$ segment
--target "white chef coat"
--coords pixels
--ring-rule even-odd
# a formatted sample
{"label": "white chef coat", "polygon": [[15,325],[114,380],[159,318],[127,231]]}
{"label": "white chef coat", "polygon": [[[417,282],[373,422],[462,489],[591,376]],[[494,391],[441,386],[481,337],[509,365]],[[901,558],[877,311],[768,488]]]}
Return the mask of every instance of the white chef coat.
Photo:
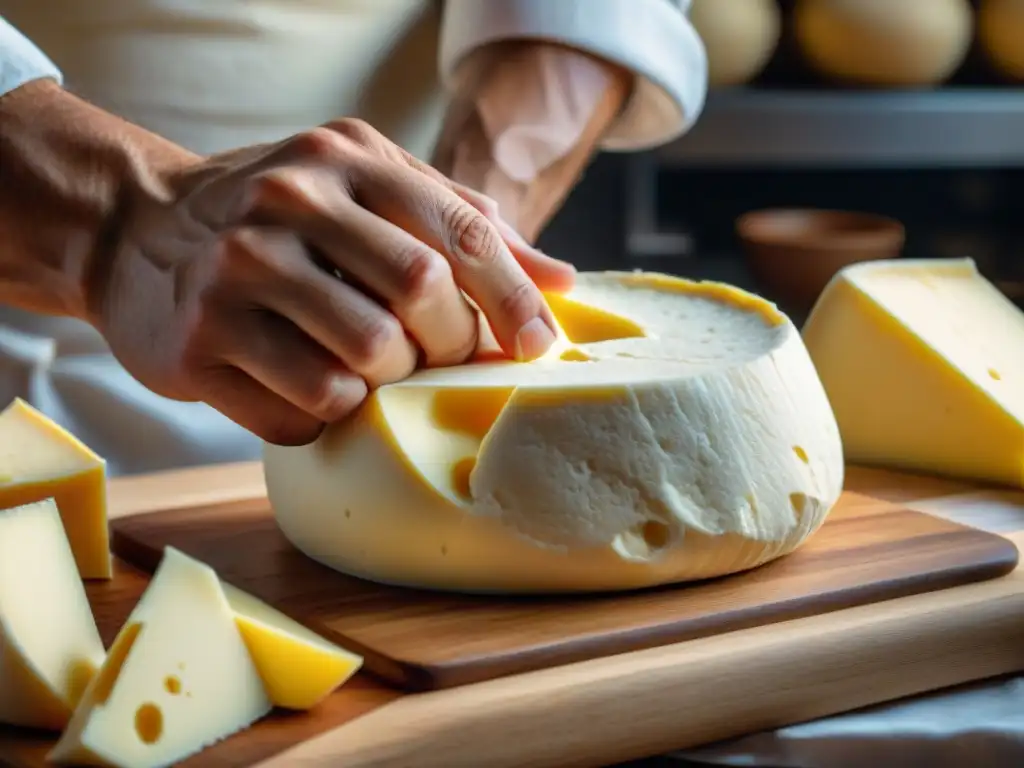
{"label": "white chef coat", "polygon": [[[601,55],[637,73],[637,83],[630,101],[604,141],[607,149],[628,150],[655,146],[683,133],[702,111],[706,88],[706,57],[699,37],[686,19],[687,0],[447,0],[444,4],[423,0],[0,0],[0,70],[0,94],[39,76],[62,76],[65,86],[105,108],[202,154],[253,143],[276,140],[337,116],[359,116],[420,157],[429,157],[445,110],[445,94],[464,77],[463,61],[471,51],[492,41],[544,37]],[[0,403],[21,396],[72,431],[108,460],[111,475],[258,457],[259,440],[206,405],[166,400],[143,388],[113,358],[100,335],[82,322],[0,308]]]}

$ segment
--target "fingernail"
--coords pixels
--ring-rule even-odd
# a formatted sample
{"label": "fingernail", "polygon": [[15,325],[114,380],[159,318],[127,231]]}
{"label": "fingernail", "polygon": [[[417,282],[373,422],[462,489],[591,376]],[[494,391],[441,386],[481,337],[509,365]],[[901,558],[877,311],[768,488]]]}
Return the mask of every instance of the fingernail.
{"label": "fingernail", "polygon": [[556,338],[554,333],[541,317],[535,317],[526,323],[517,333],[515,341],[515,360],[520,361],[530,361],[542,356],[555,342]]}

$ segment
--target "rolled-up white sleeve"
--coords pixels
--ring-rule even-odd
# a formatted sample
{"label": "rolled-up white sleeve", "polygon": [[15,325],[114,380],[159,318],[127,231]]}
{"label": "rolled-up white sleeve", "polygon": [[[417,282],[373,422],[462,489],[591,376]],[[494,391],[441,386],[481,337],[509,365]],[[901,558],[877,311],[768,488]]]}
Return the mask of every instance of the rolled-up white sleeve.
{"label": "rolled-up white sleeve", "polygon": [[687,132],[702,111],[707,93],[707,57],[701,38],[685,16],[691,0],[509,0],[446,0],[440,45],[439,64],[442,81],[453,90],[466,75],[464,64],[468,56],[479,48],[502,40],[533,39],[555,42],[591,53],[628,69],[636,74],[636,83],[628,103],[603,140],[602,149],[628,151],[659,146]]}
{"label": "rolled-up white sleeve", "polygon": [[0,95],[10,92],[31,81],[46,78],[62,83],[62,73],[48,57],[16,28],[0,17]]}

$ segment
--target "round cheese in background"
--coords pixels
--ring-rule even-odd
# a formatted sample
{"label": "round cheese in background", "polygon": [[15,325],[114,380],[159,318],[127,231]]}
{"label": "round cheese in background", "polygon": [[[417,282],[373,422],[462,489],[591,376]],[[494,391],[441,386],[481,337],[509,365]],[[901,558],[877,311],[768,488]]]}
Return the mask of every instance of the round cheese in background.
{"label": "round cheese in background", "polygon": [[691,22],[699,34],[707,50],[709,73],[709,86],[714,87],[725,87],[745,84],[761,73],[775,51],[779,41],[781,28],[781,13],[777,0],[693,0],[688,14]]}
{"label": "round cheese in background", "polygon": [[548,297],[564,334],[550,354],[532,363],[484,362],[418,372],[406,380],[377,389],[352,419],[330,426],[315,443],[301,447],[265,446],[264,465],[269,496],[280,530],[300,551],[333,569],[379,582],[462,592],[551,592],[619,590],[719,576],[749,569],[795,550],[819,526],[840,495],[845,467],[837,425],[821,383],[796,327],[768,301],[731,287],[650,273],[581,273],[571,294]]}
{"label": "round cheese in background", "polygon": [[978,36],[981,47],[995,68],[1002,74],[1016,80],[1024,80],[1024,0],[981,0],[978,12]]}
{"label": "round cheese in background", "polygon": [[968,0],[799,0],[794,17],[796,39],[809,64],[820,73],[838,80],[874,86],[909,87],[938,84],[950,77],[965,59],[973,37],[973,13]]}

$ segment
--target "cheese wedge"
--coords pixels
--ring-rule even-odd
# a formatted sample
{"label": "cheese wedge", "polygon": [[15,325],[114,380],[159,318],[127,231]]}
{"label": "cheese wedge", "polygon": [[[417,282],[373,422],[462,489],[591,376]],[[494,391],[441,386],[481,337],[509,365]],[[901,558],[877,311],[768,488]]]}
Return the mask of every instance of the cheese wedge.
{"label": "cheese wedge", "polygon": [[136,768],[171,765],[248,726],[270,711],[271,705],[214,570],[169,546],[147,589],[116,638],[104,664],[85,691],[69,725],[47,758],[56,763],[122,766]]}
{"label": "cheese wedge", "polygon": [[56,506],[51,498],[43,501],[0,511],[0,723],[59,730],[66,725],[85,688],[104,660],[105,652]]}
{"label": "cheese wedge", "polygon": [[113,573],[109,547],[106,501],[106,462],[67,431],[20,399],[15,399],[0,415],[0,507],[11,507],[50,498],[55,498],[81,577],[88,579],[109,579]]}
{"label": "cheese wedge", "polygon": [[748,569],[792,551],[817,529],[841,493],[844,468],[838,429],[822,387],[795,326],[769,302],[729,286],[640,273],[584,273],[573,292],[550,302],[562,325],[564,341],[542,359],[531,363],[487,362],[418,372],[404,381],[378,388],[352,419],[330,426],[315,443],[302,447],[264,446],[264,468],[270,498],[280,529],[303,553],[337,570],[380,582],[472,592],[533,592],[615,590],[722,575]]}
{"label": "cheese wedge", "polygon": [[837,274],[822,293],[804,327],[803,336],[823,382],[837,418],[847,458],[852,461],[1024,487],[1024,313],[978,272],[972,259],[913,260],[903,259],[854,265]]}
{"label": "cheese wedge", "polygon": [[221,585],[235,615],[237,624],[269,697],[275,706],[296,710],[308,710],[315,706],[352,676],[363,665],[362,657],[342,649],[253,596],[226,583]]}

